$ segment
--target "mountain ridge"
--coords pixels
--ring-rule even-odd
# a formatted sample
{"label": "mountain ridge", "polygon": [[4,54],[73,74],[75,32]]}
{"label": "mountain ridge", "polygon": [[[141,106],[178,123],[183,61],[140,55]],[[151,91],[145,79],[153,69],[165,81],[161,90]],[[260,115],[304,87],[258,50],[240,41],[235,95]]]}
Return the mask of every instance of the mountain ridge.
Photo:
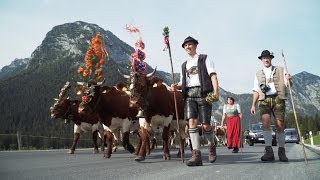
{"label": "mountain ridge", "polygon": [[[130,56],[134,49],[111,32],[103,29],[97,25],[88,23],[81,21],[77,21],[73,23],[67,23],[53,27],[47,34],[41,44],[33,52],[30,57],[24,60],[15,60],[8,66],[3,67],[0,72],[0,93],[2,97],[0,100],[1,107],[0,112],[3,116],[0,116],[0,132],[7,131],[28,131],[42,134],[59,133],[64,136],[70,132],[70,127],[64,127],[61,122],[50,120],[50,115],[49,108],[53,103],[53,98],[57,96],[63,84],[67,81],[71,81],[72,87],[75,87],[76,81],[80,80],[79,76],[76,72],[77,67],[84,62],[84,56],[88,47],[90,39],[97,33],[101,34],[105,42],[106,48],[109,53],[109,59],[107,63],[103,68],[106,81],[105,84],[111,86],[115,85],[118,81],[126,81],[117,73],[117,68],[128,75],[129,71],[128,65]],[[294,99],[297,104],[298,111],[302,114],[308,115],[318,113],[320,110],[319,98],[320,77],[309,73],[305,71],[303,71],[293,76],[293,87]],[[222,108],[227,96],[233,96],[240,105],[245,118],[249,121],[244,122],[245,127],[251,122],[258,121],[258,116],[250,116],[250,111],[252,99],[252,94],[248,93],[237,94],[226,91],[220,87],[220,95],[219,102],[213,104],[214,114],[217,119],[221,119]],[[171,74],[163,71],[157,71],[155,75],[163,79],[167,84],[171,84]],[[70,90],[68,93],[74,98],[79,98]],[[179,81],[179,74],[175,73],[175,81]],[[147,73],[153,70],[148,64]],[[291,111],[290,101],[288,101],[288,111]],[[47,131],[42,130],[45,126]]]}

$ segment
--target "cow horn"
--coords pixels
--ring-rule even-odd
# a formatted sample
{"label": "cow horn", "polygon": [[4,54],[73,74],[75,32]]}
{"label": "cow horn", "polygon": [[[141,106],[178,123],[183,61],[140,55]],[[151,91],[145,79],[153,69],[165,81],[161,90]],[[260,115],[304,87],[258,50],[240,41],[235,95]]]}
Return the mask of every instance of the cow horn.
{"label": "cow horn", "polygon": [[103,84],[105,81],[105,80],[104,78],[101,82],[97,82],[97,86],[98,84],[99,86]]}
{"label": "cow horn", "polygon": [[148,77],[148,78],[153,76],[156,71],[157,66],[156,68],[155,66],[155,69],[150,73],[145,76]]}
{"label": "cow horn", "polygon": [[66,90],[70,87],[70,83],[71,82],[67,81],[60,91],[58,98],[57,102],[58,101],[60,101],[62,97],[66,94]]}
{"label": "cow horn", "polygon": [[130,79],[130,76],[128,75],[123,74],[118,68],[118,70],[119,74],[125,78],[126,79]]}
{"label": "cow horn", "polygon": [[83,86],[84,84],[84,82],[77,82],[77,84]]}

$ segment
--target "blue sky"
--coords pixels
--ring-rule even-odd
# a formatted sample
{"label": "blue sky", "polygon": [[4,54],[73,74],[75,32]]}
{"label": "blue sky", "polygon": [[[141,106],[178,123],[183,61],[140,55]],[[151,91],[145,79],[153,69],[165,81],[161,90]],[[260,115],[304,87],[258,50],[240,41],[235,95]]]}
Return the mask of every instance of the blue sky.
{"label": "blue sky", "polygon": [[275,57],[272,64],[284,66],[281,56],[281,49],[285,53],[289,71],[292,75],[304,71],[320,76],[320,1],[316,0],[259,0],[226,1],[210,0],[161,0],[157,1],[147,0],[97,0],[93,1],[77,0],[30,0],[26,1],[16,0],[0,0],[0,37],[1,41],[0,48],[0,68],[8,64],[16,58],[23,58],[30,57],[31,53],[39,46],[46,35],[54,26],[79,20],[96,24],[103,28],[112,32],[122,40],[132,46],[137,38],[126,32],[124,28],[126,24],[131,24],[136,26],[141,30],[143,39],[146,45],[145,51],[147,55],[146,61],[152,66],[156,66],[161,70],[171,72],[168,53],[162,51],[164,46],[162,32],[164,26],[168,26],[170,30],[170,39],[175,73],[179,72],[186,55],[180,45],[186,37],[190,35],[199,40],[198,53],[206,53],[213,59],[218,75],[220,86],[226,90],[236,93],[251,93],[255,72],[263,66],[257,58],[263,49],[268,49],[274,53]]}

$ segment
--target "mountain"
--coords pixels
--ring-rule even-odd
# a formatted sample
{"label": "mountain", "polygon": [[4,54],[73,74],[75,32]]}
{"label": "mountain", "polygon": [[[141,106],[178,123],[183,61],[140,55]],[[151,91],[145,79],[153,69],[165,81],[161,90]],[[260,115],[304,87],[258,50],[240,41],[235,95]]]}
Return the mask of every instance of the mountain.
{"label": "mountain", "polygon": [[[111,32],[103,29],[97,25],[79,21],[76,22],[63,24],[53,27],[46,35],[40,46],[36,48],[29,58],[15,60],[9,65],[2,68],[0,72],[0,133],[15,133],[19,130],[23,134],[47,136],[70,137],[72,134],[72,126],[66,126],[59,121],[51,121],[49,107],[54,103],[53,98],[57,97],[61,88],[66,81],[71,81],[71,86],[75,88],[75,83],[80,79],[76,71],[80,64],[84,63],[84,56],[89,45],[90,39],[100,32],[109,54],[109,59],[104,69],[105,84],[112,86],[118,82],[124,80],[117,72],[118,69],[127,74],[129,73],[128,67],[130,54],[135,50],[133,48],[121,40]],[[319,87],[320,77],[305,72],[293,76],[294,85],[293,88],[297,111],[302,114],[311,115],[320,112],[319,99]],[[249,114],[250,110],[252,98],[252,94],[235,94],[220,88],[220,97],[219,102],[213,104],[215,110],[214,113],[219,122],[221,118],[222,108],[227,96],[233,96],[241,106],[244,117],[243,126],[247,127],[249,123],[258,121],[258,115],[253,117]],[[155,75],[163,79],[167,84],[171,84],[171,74],[161,71],[157,71]],[[8,149],[8,146],[4,147],[3,142],[11,142],[13,139],[7,138],[3,141],[0,136],[0,149]],[[55,147],[58,142],[50,141],[48,147]],[[38,139],[28,139],[25,141],[36,142],[42,141]],[[68,94],[75,98],[74,92],[69,89]],[[151,72],[154,69],[147,65],[147,72]],[[176,82],[179,78],[179,74],[175,74]],[[290,111],[290,102],[288,108]]]}
{"label": "mountain", "polygon": [[[292,93],[294,101],[295,108],[297,109],[300,114],[312,116],[318,112],[320,111],[320,77],[309,73],[304,71],[302,72],[297,74],[293,76],[293,80]],[[292,109],[291,103],[290,103],[288,108]]]}
{"label": "mountain", "polygon": [[10,76],[14,76],[14,75],[18,74],[26,68],[30,59],[28,58],[25,58],[21,59],[16,59],[9,65],[3,67],[0,71],[0,79],[3,78]]}
{"label": "mountain", "polygon": [[[18,130],[25,132],[50,135],[56,131],[63,133],[62,131],[68,131],[56,121],[50,121],[50,115],[49,108],[53,103],[53,98],[57,97],[61,88],[66,81],[71,81],[71,84],[74,88],[76,81],[80,80],[76,70],[80,64],[84,62],[84,56],[89,45],[89,41],[99,32],[103,38],[110,57],[104,68],[104,74],[106,79],[105,84],[112,86],[120,81],[124,81],[123,77],[117,72],[117,68],[128,74],[129,72],[127,68],[129,61],[130,54],[135,51],[132,47],[122,41],[111,32],[103,29],[96,25],[78,21],[77,22],[64,24],[53,27],[46,35],[40,46],[36,48],[29,58],[22,60],[16,60],[10,65],[2,68],[0,79],[0,92],[1,96],[0,101],[1,108],[0,109],[0,132],[15,132]],[[171,84],[170,79],[170,74],[157,70],[156,75],[164,79],[166,83]],[[151,72],[153,69],[147,65],[147,72]],[[68,93],[75,96],[71,89]]]}

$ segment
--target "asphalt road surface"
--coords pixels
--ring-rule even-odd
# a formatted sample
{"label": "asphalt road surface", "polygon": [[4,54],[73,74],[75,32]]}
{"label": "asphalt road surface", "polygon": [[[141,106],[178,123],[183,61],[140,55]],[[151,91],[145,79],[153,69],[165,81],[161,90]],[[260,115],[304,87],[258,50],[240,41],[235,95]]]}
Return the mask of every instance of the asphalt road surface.
{"label": "asphalt road surface", "polygon": [[[107,179],[124,180],[128,179],[133,180],[180,180],[199,179],[236,180],[240,179],[247,180],[268,180],[275,179],[320,180],[320,156],[306,148],[308,163],[306,166],[301,146],[297,144],[286,144],[286,152],[290,162],[279,162],[277,154],[277,147],[274,147],[276,161],[269,163],[262,163],[259,158],[263,155],[264,147],[262,144],[257,144],[253,147],[245,146],[240,153],[234,154],[225,147],[218,147],[217,150],[218,157],[216,162],[212,164],[207,161],[208,152],[206,147],[202,147],[203,166],[197,167],[189,167],[182,163],[181,159],[176,157],[177,149],[172,149],[171,153],[172,159],[168,161],[162,160],[162,153],[160,149],[154,151],[142,162],[135,162],[133,155],[121,149],[114,153],[110,159],[104,159],[102,154],[93,154],[91,149],[85,149],[77,150],[75,154],[66,154],[67,150],[37,151],[22,151],[0,152],[0,180],[36,179],[55,180],[84,180]],[[190,158],[191,154],[187,148],[185,158],[186,160]]]}

